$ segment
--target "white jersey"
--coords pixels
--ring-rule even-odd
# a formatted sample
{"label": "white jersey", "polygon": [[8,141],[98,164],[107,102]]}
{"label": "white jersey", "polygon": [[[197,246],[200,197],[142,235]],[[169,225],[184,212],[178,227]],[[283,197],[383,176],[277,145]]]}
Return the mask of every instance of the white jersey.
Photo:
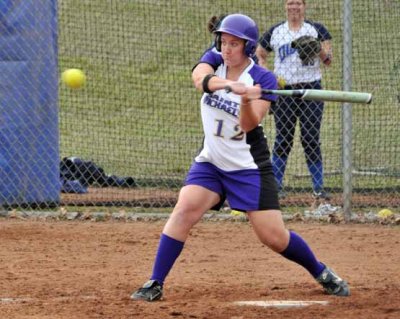
{"label": "white jersey", "polygon": [[[204,93],[201,100],[201,112],[204,134],[204,142],[199,154],[195,159],[196,162],[209,162],[221,169],[225,171],[230,171],[248,169],[254,169],[262,167],[269,161],[269,154],[265,136],[261,125],[246,134],[239,128],[239,115],[240,111],[241,97],[233,93],[228,93],[224,90],[219,90],[210,94]],[[276,80],[274,74],[255,64],[253,60],[249,59],[250,64],[243,72],[238,80],[248,86],[256,84],[260,84],[262,88],[276,88]],[[217,56],[210,50],[203,57],[200,62],[208,63],[216,68],[215,74],[219,77],[226,78],[227,66],[221,63],[221,55]],[[263,95],[263,99],[273,102],[278,98],[274,95]]]}
{"label": "white jersey", "polygon": [[321,80],[320,60],[317,56],[311,65],[303,65],[298,54],[297,50],[291,47],[291,42],[300,37],[306,35],[312,36],[322,41],[329,40],[332,38],[327,29],[322,24],[306,20],[298,31],[291,31],[287,21],[275,25],[262,36],[259,43],[262,47],[268,51],[274,51],[274,73],[278,76],[284,78],[287,84],[291,85],[299,83],[306,83]]}

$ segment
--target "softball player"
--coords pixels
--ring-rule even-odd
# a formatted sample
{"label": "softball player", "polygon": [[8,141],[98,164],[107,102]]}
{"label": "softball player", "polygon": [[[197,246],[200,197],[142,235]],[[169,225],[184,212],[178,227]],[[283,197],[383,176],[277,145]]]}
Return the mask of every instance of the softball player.
{"label": "softball player", "polygon": [[[266,60],[270,52],[274,51],[274,73],[286,83],[285,89],[321,89],[321,72],[320,68],[321,62],[329,66],[332,60],[331,36],[327,29],[322,24],[305,20],[305,0],[286,0],[285,5],[287,20],[271,27],[260,39],[256,54],[261,65],[266,65]],[[272,160],[275,176],[280,192],[280,198],[285,196],[283,189],[283,178],[288,158],[293,145],[296,123],[298,118],[300,126],[300,137],[305,156],[308,169],[312,177],[313,194],[315,198],[329,199],[329,194],[324,191],[323,167],[320,143],[320,131],[324,106],[323,102],[306,101],[289,97],[281,97],[273,109],[276,131],[276,138],[274,143]],[[291,42],[305,35],[311,36],[321,41],[321,50],[311,62],[304,63],[300,58],[297,50],[291,47]]]}
{"label": "softball player", "polygon": [[[260,241],[283,256],[302,265],[317,279],[328,293],[343,296],[349,295],[349,289],[346,282],[341,279],[331,270],[317,260],[309,247],[301,237],[285,228],[279,207],[276,185],[269,156],[267,143],[261,124],[271,102],[276,100],[276,95],[261,95],[261,88],[275,89],[277,85],[275,75],[259,66],[250,58],[254,53],[258,38],[258,28],[254,21],[245,15],[234,14],[226,17],[216,31],[216,43],[215,48],[219,53],[212,49],[207,51],[193,70],[192,77],[195,87],[204,92],[200,102],[204,136],[204,142],[187,175],[185,185],[180,192],[178,201],[163,230],[150,280],[132,294],[131,299],[153,301],[161,299],[165,279],[182,250],[191,229],[201,218],[205,212],[211,209],[218,209],[226,198],[233,209],[245,212]],[[225,90],[226,86],[231,87],[231,93]]]}

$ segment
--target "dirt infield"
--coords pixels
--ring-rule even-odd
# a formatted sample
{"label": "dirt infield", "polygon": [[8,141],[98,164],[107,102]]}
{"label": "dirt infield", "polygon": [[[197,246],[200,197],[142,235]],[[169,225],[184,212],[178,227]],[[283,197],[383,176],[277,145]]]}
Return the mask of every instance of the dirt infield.
{"label": "dirt infield", "polygon": [[[161,207],[173,207],[178,197],[178,190],[150,188],[139,188],[131,189],[111,187],[107,188],[103,188],[89,187],[88,193],[84,194],[61,194],[61,205],[64,206],[82,206],[99,205],[114,206]],[[373,193],[360,194],[354,193],[352,197],[352,207],[386,207],[395,209],[400,207],[400,196],[397,196],[398,192],[392,193],[381,193],[377,192]],[[313,201],[311,193],[303,193],[293,192],[286,198],[280,201],[282,207],[293,206],[309,206]],[[337,206],[343,206],[342,192],[338,193],[332,193],[331,204]]]}
{"label": "dirt infield", "polygon": [[[129,299],[130,293],[145,281],[150,273],[158,240],[164,221],[148,223],[140,222],[121,222],[43,221],[0,219],[0,318],[211,318],[215,319],[274,318],[374,318],[400,318],[400,228],[376,225],[345,225],[288,223],[288,227],[300,233],[309,242],[320,259],[328,264],[349,281],[353,296],[346,298],[326,296],[305,270],[268,250],[259,243],[247,222],[201,222],[194,228],[183,252],[166,282],[164,300],[156,303],[136,302]],[[314,305],[302,308],[266,308],[234,305],[233,301],[299,300],[328,301],[328,305]]]}

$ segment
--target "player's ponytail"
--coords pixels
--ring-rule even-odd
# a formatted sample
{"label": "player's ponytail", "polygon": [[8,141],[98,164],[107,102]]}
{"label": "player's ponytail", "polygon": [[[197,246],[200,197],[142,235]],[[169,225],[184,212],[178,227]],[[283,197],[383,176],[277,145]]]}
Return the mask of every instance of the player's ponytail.
{"label": "player's ponytail", "polygon": [[222,14],[218,16],[212,16],[208,22],[207,24],[207,28],[210,33],[214,33],[217,30],[220,25],[222,21],[226,16],[226,14]]}

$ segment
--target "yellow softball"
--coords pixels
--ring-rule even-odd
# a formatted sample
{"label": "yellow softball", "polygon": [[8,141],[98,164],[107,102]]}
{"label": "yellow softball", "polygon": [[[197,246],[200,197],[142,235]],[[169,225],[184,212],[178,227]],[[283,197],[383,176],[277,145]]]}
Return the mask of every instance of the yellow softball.
{"label": "yellow softball", "polygon": [[231,210],[231,213],[229,213],[233,216],[240,216],[244,215],[244,213],[236,210]]}
{"label": "yellow softball", "polygon": [[377,215],[382,218],[386,218],[392,216],[394,213],[389,209],[383,209],[379,211]]}
{"label": "yellow softball", "polygon": [[62,74],[62,81],[69,87],[74,89],[78,89],[84,85],[86,81],[86,77],[83,71],[79,69],[72,68],[65,70]]}
{"label": "yellow softball", "polygon": [[278,76],[277,80],[278,84],[278,88],[280,89],[284,89],[284,88],[286,85],[286,81],[283,77],[279,76]]}

